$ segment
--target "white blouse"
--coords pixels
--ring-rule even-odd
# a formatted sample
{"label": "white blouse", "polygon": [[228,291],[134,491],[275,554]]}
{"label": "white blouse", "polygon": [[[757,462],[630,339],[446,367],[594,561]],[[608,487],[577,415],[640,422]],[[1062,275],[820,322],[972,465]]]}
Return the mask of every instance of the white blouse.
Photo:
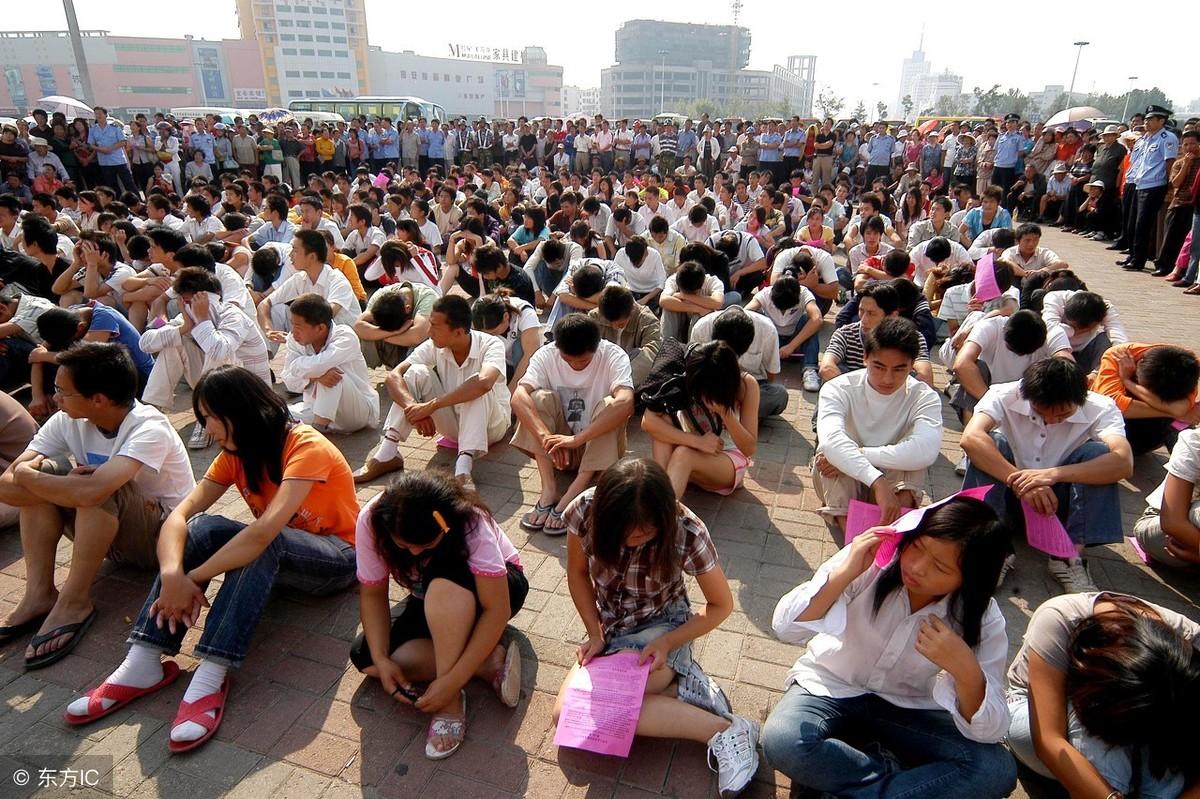
{"label": "white blouse", "polygon": [[948,612],[948,597],[912,613],[907,593],[902,586],[889,595],[875,615],[873,611],[875,586],[883,571],[874,564],[852,582],[821,619],[805,622],[795,621],[829,579],[831,572],[848,558],[848,545],[819,568],[813,578],[782,597],[775,608],[772,626],[777,637],[786,643],[807,644],[807,649],[788,672],[787,683],[795,682],[812,695],[846,699],[870,692],[901,708],[948,711],[960,732],[972,741],[998,743],[1007,735],[1010,720],[1005,698],[1005,664],[1008,648],[1005,621],[995,600],[991,599],[982,621],[980,641],[973,650],[987,681],[984,703],[968,722],[958,710],[954,678],[917,651],[915,642],[922,618],[937,615],[958,631]]}

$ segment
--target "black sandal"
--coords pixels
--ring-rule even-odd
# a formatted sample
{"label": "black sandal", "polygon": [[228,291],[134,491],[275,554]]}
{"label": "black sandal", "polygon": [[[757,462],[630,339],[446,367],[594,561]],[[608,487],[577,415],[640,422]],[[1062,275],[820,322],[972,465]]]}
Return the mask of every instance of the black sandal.
{"label": "black sandal", "polygon": [[92,612],[80,622],[60,626],[44,634],[34,636],[30,642],[30,646],[35,649],[44,644],[68,634],[72,635],[70,641],[65,645],[53,651],[40,656],[25,659],[26,670],[33,670],[42,668],[52,665],[70,654],[90,627],[97,617],[97,609],[93,608]]}
{"label": "black sandal", "polygon": [[34,632],[41,626],[49,614],[43,613],[24,622],[14,625],[0,626],[0,646],[4,645],[19,637],[29,633]]}

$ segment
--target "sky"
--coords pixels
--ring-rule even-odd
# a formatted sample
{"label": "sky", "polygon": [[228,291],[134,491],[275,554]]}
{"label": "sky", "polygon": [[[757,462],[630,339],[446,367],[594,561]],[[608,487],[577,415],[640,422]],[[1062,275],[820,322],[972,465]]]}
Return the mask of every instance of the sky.
{"label": "sky", "polygon": [[[796,10],[782,15],[793,23],[780,25],[782,4],[773,0],[744,0],[739,23],[751,30],[751,69],[770,69],[789,55],[815,55],[818,92],[828,86],[845,99],[847,113],[860,99],[871,109],[877,101],[895,102],[902,60],[918,47],[924,26],[924,51],[935,72],[947,69],[963,76],[964,91],[997,83],[1031,93],[1049,84],[1070,85],[1077,49],[1071,43],[1086,39],[1075,84],[1076,92],[1124,93],[1135,75],[1138,87],[1160,86],[1181,110],[1200,97],[1193,56],[1188,48],[1170,45],[1161,32],[1190,13],[1184,0],[1163,0],[1148,14],[1131,7],[1125,15],[1079,10],[1078,4],[1023,0],[1004,4],[1008,14],[989,13],[984,29],[964,35],[960,27],[977,15],[980,5],[936,1],[900,4],[878,0],[859,0],[850,16],[827,2],[822,13],[826,25],[849,25],[845,33],[820,31],[807,25],[813,6],[794,3]],[[614,61],[614,32],[640,6],[617,4],[557,3],[539,7],[537,24],[530,25],[528,13],[490,0],[462,0],[456,3],[421,3],[366,0],[370,45],[446,57],[451,43],[505,47],[542,46],[552,64],[563,65],[565,85],[599,86],[601,69]],[[80,26],[134,36],[237,38],[235,0],[204,0],[182,3],[180,14],[161,13],[176,2],[155,3],[151,12],[130,14],[129,0],[75,0]],[[12,0],[2,16],[5,31],[66,28],[60,2],[29,3]],[[731,24],[731,0],[683,0],[666,9],[653,6],[653,17],[681,22]],[[920,20],[913,9],[943,9]],[[967,42],[971,34],[986,38],[978,45]]]}

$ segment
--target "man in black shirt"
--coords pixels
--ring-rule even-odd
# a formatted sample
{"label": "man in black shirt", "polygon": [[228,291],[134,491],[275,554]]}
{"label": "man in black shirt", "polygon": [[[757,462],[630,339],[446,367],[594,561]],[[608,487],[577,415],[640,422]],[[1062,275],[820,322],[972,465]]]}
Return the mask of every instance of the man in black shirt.
{"label": "man in black shirt", "polygon": [[38,217],[28,217],[22,223],[22,234],[27,255],[23,255],[13,250],[0,249],[0,280],[4,285],[19,284],[31,293],[57,303],[60,298],[52,290],[53,283],[61,274],[71,268],[70,262],[58,255],[58,234],[45,219]]}
{"label": "man in black shirt", "polygon": [[532,305],[535,301],[535,293],[533,283],[523,269],[513,267],[499,247],[489,242],[477,248],[474,254],[476,272],[484,281],[489,293],[494,293],[499,289],[506,289],[515,296],[528,302]]}

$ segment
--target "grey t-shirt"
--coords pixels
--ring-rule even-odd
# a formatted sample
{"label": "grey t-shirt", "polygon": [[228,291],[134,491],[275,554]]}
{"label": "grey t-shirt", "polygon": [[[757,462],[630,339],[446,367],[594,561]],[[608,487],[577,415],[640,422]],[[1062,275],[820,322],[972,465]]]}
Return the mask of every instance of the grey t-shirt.
{"label": "grey t-shirt", "polygon": [[[1104,598],[1112,596],[1129,596],[1113,592],[1096,592],[1063,595],[1047,600],[1035,611],[1028,625],[1023,643],[1008,671],[1009,687],[1027,692],[1029,688],[1028,658],[1031,650],[1054,668],[1065,673],[1068,667],[1068,650],[1072,634],[1079,623],[1094,613],[1095,604]],[[1200,635],[1200,625],[1180,614],[1160,606],[1139,599],[1185,639],[1195,645]]]}

